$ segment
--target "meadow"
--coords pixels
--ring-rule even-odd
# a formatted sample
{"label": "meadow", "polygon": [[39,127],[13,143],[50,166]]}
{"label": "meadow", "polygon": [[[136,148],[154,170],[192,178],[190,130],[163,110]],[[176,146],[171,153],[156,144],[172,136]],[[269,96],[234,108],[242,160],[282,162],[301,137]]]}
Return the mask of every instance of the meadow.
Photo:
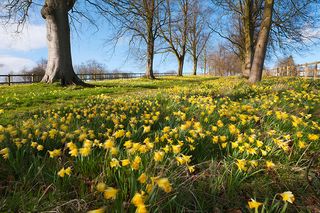
{"label": "meadow", "polygon": [[320,80],[296,78],[267,78],[258,84],[249,84],[246,80],[235,77],[222,78],[208,77],[164,77],[153,81],[145,79],[99,81],[96,88],[69,87],[41,84],[6,86],[0,86],[0,212],[127,212],[312,212],[320,212]]}

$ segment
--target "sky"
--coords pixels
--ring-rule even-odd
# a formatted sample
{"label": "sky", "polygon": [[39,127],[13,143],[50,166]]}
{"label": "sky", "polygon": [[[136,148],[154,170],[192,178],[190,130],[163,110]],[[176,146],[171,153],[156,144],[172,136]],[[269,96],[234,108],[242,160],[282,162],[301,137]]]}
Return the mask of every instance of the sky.
{"label": "sky", "polygon": [[[102,22],[97,24],[100,26],[99,30],[87,22],[81,26],[77,26],[77,32],[73,29],[71,34],[72,50],[73,64],[78,65],[90,60],[94,60],[105,65],[108,70],[112,70],[116,69],[127,72],[139,72],[143,73],[145,70],[145,66],[143,62],[134,57],[134,53],[129,53],[128,41],[129,39],[125,37],[120,39],[114,49],[114,44],[106,42],[112,33],[112,28]],[[47,58],[46,28],[45,23],[36,8],[30,12],[30,18],[28,23],[26,23],[23,29],[19,34],[15,32],[17,26],[13,24],[4,26],[0,24],[0,74],[7,74],[10,72],[18,73],[23,69],[29,69],[36,66],[37,62]],[[155,55],[154,70],[161,72],[171,71],[177,69],[177,62],[173,55],[168,54],[166,55]],[[299,55],[295,53],[292,54],[296,63],[300,64],[309,62],[320,61],[320,44],[312,46],[309,51]],[[185,64],[184,73],[191,73],[192,67],[192,61],[187,57]],[[266,62],[266,67],[273,67],[277,59],[275,58]],[[222,40],[215,37],[216,42]]]}
{"label": "sky", "polygon": [[[124,37],[119,40],[116,45],[112,42],[108,42],[112,33],[111,27],[99,22],[99,29],[87,22],[81,26],[76,26],[77,29],[71,27],[71,37],[72,55],[73,65],[79,65],[90,60],[94,60],[105,65],[108,70],[113,70],[117,69],[126,72],[144,73],[145,69],[145,64],[136,58],[133,51],[129,49],[129,38]],[[47,59],[46,27],[45,22],[37,11],[32,11],[28,22],[24,26],[22,32],[16,33],[17,25],[13,24],[7,25],[0,25],[0,74],[17,73],[24,69],[29,69],[35,66],[42,59]],[[177,63],[174,57],[168,54],[166,55],[155,55],[154,70],[161,72],[177,70]],[[190,59],[186,59],[185,66],[185,71],[191,73],[192,64]]]}

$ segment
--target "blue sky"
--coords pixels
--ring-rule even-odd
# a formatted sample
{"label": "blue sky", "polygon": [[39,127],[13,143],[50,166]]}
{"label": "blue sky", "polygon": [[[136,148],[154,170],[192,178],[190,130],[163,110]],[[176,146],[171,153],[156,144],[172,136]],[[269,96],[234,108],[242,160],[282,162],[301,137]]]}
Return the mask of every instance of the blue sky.
{"label": "blue sky", "polygon": [[[115,47],[113,42],[107,42],[112,33],[112,27],[102,23],[97,23],[99,30],[94,26],[87,22],[81,26],[77,26],[76,32],[72,27],[71,39],[72,43],[72,50],[73,64],[78,65],[89,60],[95,60],[105,65],[108,70],[112,70],[117,69],[128,72],[145,72],[145,66],[143,62],[137,59],[132,51],[129,51],[128,38],[121,38]],[[31,15],[29,22],[24,27],[23,31],[18,34],[15,33],[16,25],[0,26],[0,64],[5,65],[0,68],[0,74],[6,74],[10,72],[18,73],[24,68],[28,69],[34,67],[39,60],[47,58],[47,51],[45,22],[35,10]],[[169,54],[167,56],[161,55],[155,55],[154,70],[159,71],[165,71],[176,70],[177,64],[174,57]],[[185,68],[186,72],[191,72],[192,62],[187,58]]]}
{"label": "blue sky", "polygon": [[[109,39],[112,32],[112,28],[102,22],[97,24],[102,26],[98,30],[87,22],[81,26],[77,28],[77,32],[72,31],[72,47],[73,61],[74,65],[80,64],[90,60],[95,60],[106,65],[108,70],[117,69],[128,72],[144,72],[145,66],[142,61],[137,60],[134,53],[129,54],[128,39],[123,37],[118,43],[115,49],[113,49],[113,44],[105,42]],[[0,74],[6,74],[12,71],[16,73],[25,68],[32,68],[42,58],[46,59],[47,57],[45,22],[38,13],[37,8],[30,12],[30,22],[26,24],[23,31],[18,34],[14,33],[16,26],[12,25],[6,26],[0,26],[0,65]],[[159,55],[155,57],[154,69],[161,72],[177,69],[177,63],[174,56],[168,54],[167,56]],[[292,53],[297,64],[316,61],[320,60],[320,44],[312,47],[310,52],[304,52],[303,55]],[[184,71],[186,73],[190,73],[192,69],[192,65],[191,60],[187,58]],[[267,67],[272,67],[277,59],[266,62]],[[216,42],[220,40],[219,38],[214,38]]]}

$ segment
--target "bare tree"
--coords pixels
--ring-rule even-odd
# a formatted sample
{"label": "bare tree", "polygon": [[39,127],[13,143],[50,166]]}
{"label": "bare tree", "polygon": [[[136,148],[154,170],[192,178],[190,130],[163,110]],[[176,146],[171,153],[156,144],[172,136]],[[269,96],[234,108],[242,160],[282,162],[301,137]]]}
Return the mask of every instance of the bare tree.
{"label": "bare tree", "polygon": [[213,52],[209,53],[208,57],[209,69],[209,73],[210,75],[219,76],[226,76],[239,75],[241,72],[241,62],[237,56],[233,51],[230,51],[226,45],[219,44],[217,49]]}
{"label": "bare tree", "polygon": [[187,51],[187,40],[189,27],[190,7],[190,0],[167,0],[163,7],[164,9],[163,13],[165,13],[166,20],[165,24],[161,26],[160,30],[162,38],[165,40],[168,45],[165,49],[169,52],[173,53],[176,57],[178,62],[178,73],[177,71],[178,76],[182,76],[183,72],[184,62]]}
{"label": "bare tree", "polygon": [[76,73],[79,74],[102,74],[107,73],[107,71],[105,67],[105,65],[100,63],[95,60],[90,60],[85,63],[80,64],[82,65],[75,66]]}
{"label": "bare tree", "polygon": [[283,50],[300,50],[304,47],[308,47],[306,41],[311,42],[314,38],[314,36],[306,33],[306,31],[312,29],[312,30],[319,29],[319,24],[320,18],[317,14],[319,13],[319,0],[285,0],[279,1],[269,0],[265,0],[263,7],[263,16],[259,28],[259,32],[256,43],[255,48],[254,56],[250,73],[249,81],[254,82],[261,81],[265,58],[268,46],[274,49],[278,47]]}
{"label": "bare tree", "polygon": [[42,59],[40,60],[39,60],[36,66],[29,70],[26,70],[25,68],[24,72],[21,73],[25,74],[32,74],[37,76],[41,76],[42,79],[45,74],[47,65],[47,60],[43,59]]}
{"label": "bare tree", "polygon": [[[220,35],[228,40],[234,47],[237,51],[239,56],[243,62],[243,75],[247,77],[249,68],[252,75],[258,75],[254,78],[250,77],[253,82],[261,80],[262,73],[256,74],[263,71],[262,70],[266,54],[261,53],[265,51],[263,46],[266,44],[266,50],[275,52],[279,50],[283,51],[288,50],[292,51],[296,50],[300,51],[307,46],[305,41],[310,41],[314,37],[305,33],[308,28],[317,28],[319,25],[319,16],[317,16],[317,7],[314,6],[319,3],[317,0],[288,0],[276,1],[271,4],[269,0],[241,0],[235,1],[227,0],[223,1],[219,0],[213,0],[223,12],[231,12],[231,15],[224,15],[235,20],[232,27],[226,23],[224,23],[227,29],[236,27],[238,33],[231,33],[227,30],[215,31]],[[270,24],[270,29],[267,30],[268,25],[267,20],[269,15],[273,15]],[[266,9],[272,4],[272,8],[268,11]],[[256,60],[256,65],[253,66],[254,60]],[[258,66],[260,71],[256,72]],[[266,35],[267,39],[262,39]],[[223,20],[223,18],[218,18]]]}
{"label": "bare tree", "polygon": [[52,82],[57,79],[61,79],[61,85],[76,84],[82,84],[82,81],[78,78],[73,69],[71,53],[70,34],[69,18],[68,13],[73,8],[75,1],[73,0],[46,0],[41,12],[42,17],[46,20],[47,28],[48,54],[48,63],[47,67],[46,72],[41,82],[53,83]]}
{"label": "bare tree", "polygon": [[21,72],[22,74],[27,75],[22,77],[23,81],[33,82],[37,82],[41,81],[41,80],[45,74],[47,65],[47,61],[48,60],[42,59],[40,60],[39,60],[36,66],[31,69],[27,70],[25,67]]}
{"label": "bare tree", "polygon": [[[219,24],[212,30],[220,36],[226,39],[230,43],[230,47],[239,58],[242,62],[242,75],[247,78],[249,78],[250,71],[253,58],[253,54],[256,41],[258,27],[260,19],[261,13],[261,5],[264,0],[213,0],[214,3],[219,7],[220,11],[219,11],[216,24]],[[228,19],[228,23],[225,23],[224,19]]]}
{"label": "bare tree", "polygon": [[102,14],[107,17],[111,17],[115,22],[113,23],[117,31],[115,37],[116,40],[124,36],[130,36],[130,44],[136,43],[140,46],[141,44],[146,47],[146,77],[153,79],[155,78],[153,69],[153,65],[155,52],[155,42],[159,35],[159,28],[162,23],[161,19],[161,15],[159,9],[164,0],[103,0],[105,4],[100,7],[104,7]]}
{"label": "bare tree", "polygon": [[[47,31],[48,55],[48,63],[45,74],[42,81],[50,84],[56,80],[60,80],[62,85],[69,85],[74,84],[86,86],[90,86],[81,80],[80,80],[74,71],[72,62],[70,38],[70,22],[69,18],[70,12],[74,12],[78,14],[81,14],[75,7],[76,0],[6,0],[6,2],[2,4],[3,6],[0,11],[2,17],[6,17],[10,25],[12,21],[18,23],[18,27],[22,26],[26,22],[29,15],[29,11],[31,7],[35,6],[35,8],[40,5],[42,6],[41,13],[42,17],[46,21]],[[94,3],[90,0],[84,0],[95,6],[95,8],[99,8],[99,4]]]}
{"label": "bare tree", "polygon": [[199,58],[203,52],[212,32],[208,29],[208,22],[210,15],[211,11],[207,8],[205,9],[203,4],[200,4],[200,0],[192,0],[190,6],[190,10],[189,27],[187,39],[187,50],[190,54],[192,58],[193,62],[193,75],[196,75],[197,73],[198,64]]}
{"label": "bare tree", "polygon": [[199,63],[200,67],[203,72],[204,75],[208,74],[209,69],[207,68],[211,68],[209,66],[208,60],[209,56],[207,49],[208,49],[208,45],[209,43],[207,42],[203,49],[202,53],[199,57]]}

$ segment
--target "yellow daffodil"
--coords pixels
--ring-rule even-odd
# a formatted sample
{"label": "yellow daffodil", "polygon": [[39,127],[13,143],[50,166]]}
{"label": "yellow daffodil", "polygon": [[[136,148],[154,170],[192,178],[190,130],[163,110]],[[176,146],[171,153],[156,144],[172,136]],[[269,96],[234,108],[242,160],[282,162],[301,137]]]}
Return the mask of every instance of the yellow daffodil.
{"label": "yellow daffodil", "polygon": [[242,171],[247,171],[247,166],[246,168],[247,161],[244,159],[237,159],[236,165],[237,165],[239,170]]}
{"label": "yellow daffodil", "polygon": [[304,149],[307,145],[304,141],[299,140],[298,145],[298,146],[300,149]]}
{"label": "yellow daffodil", "polygon": [[99,183],[98,183],[96,187],[97,189],[97,191],[101,192],[105,192],[104,191],[106,188],[107,187],[105,183],[101,182]]}
{"label": "yellow daffodil", "polygon": [[188,166],[188,170],[191,174],[192,173],[195,171],[195,166]]}
{"label": "yellow daffodil", "polygon": [[8,159],[9,155],[9,148],[4,148],[0,150],[0,153],[4,159]]}
{"label": "yellow daffodil", "polygon": [[151,126],[143,126],[143,133],[149,133],[151,130]]}
{"label": "yellow daffodil", "polygon": [[123,159],[122,161],[121,159],[121,164],[122,166],[126,166],[130,164],[130,160],[128,159]]}
{"label": "yellow daffodil", "polygon": [[172,188],[170,183],[168,179],[169,178],[161,178],[157,180],[156,181],[157,185],[166,192],[168,193],[172,191]]}
{"label": "yellow daffodil", "polygon": [[60,156],[62,153],[60,149],[56,149],[52,151],[49,151],[50,157],[50,158],[54,158]]}
{"label": "yellow daffodil", "polygon": [[266,161],[266,165],[267,169],[273,169],[275,166],[275,164],[271,161]]}
{"label": "yellow daffodil", "polygon": [[114,141],[110,139],[106,140],[106,142],[104,144],[104,148],[107,149],[112,149],[110,148],[114,147]]}
{"label": "yellow daffodil", "polygon": [[119,162],[116,158],[112,158],[110,163],[110,167],[112,168],[116,167],[120,167],[120,163]]}
{"label": "yellow daffodil", "polygon": [[145,173],[143,173],[139,176],[138,181],[142,184],[146,182],[148,177],[147,176]]}
{"label": "yellow daffodil", "polygon": [[81,156],[85,157],[89,156],[91,152],[91,148],[89,147],[82,147],[84,148],[80,148],[80,151],[79,149]]}
{"label": "yellow daffodil", "polygon": [[104,194],[104,198],[108,200],[108,199],[115,200],[116,198],[116,196],[119,190],[112,187],[107,187],[104,191],[103,196]]}
{"label": "yellow daffodil", "polygon": [[131,165],[132,169],[134,170],[138,170],[139,168],[139,166],[141,162],[141,158],[138,156],[136,156]]}
{"label": "yellow daffodil", "polygon": [[286,202],[293,203],[295,201],[295,197],[291,191],[287,191],[285,192],[284,192],[280,194],[283,200],[284,201],[288,201]]}
{"label": "yellow daffodil", "polygon": [[181,149],[181,146],[179,145],[172,145],[172,150],[174,154],[176,154],[180,153]]}
{"label": "yellow daffodil", "polygon": [[133,203],[137,208],[136,212],[137,211],[141,211],[139,212],[142,213],[147,212],[146,205],[145,207],[144,201],[145,199],[143,191],[142,193],[138,193],[137,191],[131,201],[132,205]]}
{"label": "yellow daffodil", "polygon": [[38,151],[42,151],[44,148],[44,146],[42,145],[38,145],[37,148]]}
{"label": "yellow daffodil", "polygon": [[165,154],[163,151],[158,151],[154,153],[154,160],[158,162],[162,161],[163,158]]}
{"label": "yellow daffodil", "polygon": [[71,175],[71,171],[72,171],[71,167],[70,167],[65,168],[67,169],[63,168],[60,170],[59,170],[57,174],[59,175],[57,176],[64,177],[66,175],[70,176]]}
{"label": "yellow daffodil", "polygon": [[119,130],[114,133],[115,138],[120,138],[124,136],[125,134],[125,130]]}
{"label": "yellow daffodil", "polygon": [[260,202],[255,201],[257,200],[251,199],[249,200],[251,201],[248,201],[249,208],[252,209],[258,209],[259,207],[260,206],[264,204]]}
{"label": "yellow daffodil", "polygon": [[313,134],[308,134],[308,139],[311,141],[315,141],[319,139],[319,135]]}

